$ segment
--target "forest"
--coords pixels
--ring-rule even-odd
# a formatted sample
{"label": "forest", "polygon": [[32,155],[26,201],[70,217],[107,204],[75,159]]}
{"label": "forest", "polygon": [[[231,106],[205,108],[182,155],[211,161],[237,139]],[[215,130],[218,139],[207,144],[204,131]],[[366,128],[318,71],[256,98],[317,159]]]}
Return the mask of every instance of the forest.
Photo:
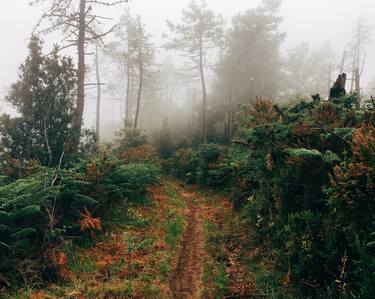
{"label": "forest", "polygon": [[[160,11],[147,0],[25,0],[25,7],[13,7],[33,16],[28,27],[18,24],[26,34],[22,57],[12,48],[18,67],[12,69],[14,78],[0,65],[0,80],[10,80],[0,100],[0,298],[50,299],[173,298],[179,299],[212,298],[218,299],[257,298],[291,299],[308,298],[373,299],[375,295],[375,79],[373,20],[354,12],[356,4],[367,12],[375,7],[370,1],[334,1],[328,15],[331,28],[315,28],[319,41],[313,41],[307,30],[291,40],[289,36],[301,29],[289,24],[299,12],[290,9],[299,5],[289,0],[235,1],[231,4],[210,0],[156,1]],[[219,12],[237,4],[242,8],[229,17]],[[162,24],[150,17],[164,11],[169,17]],[[338,18],[345,5],[352,19]],[[309,17],[325,24],[323,14]],[[0,49],[0,60],[14,61],[4,55]],[[332,36],[326,42],[319,36]],[[302,0],[304,6],[314,1]]]}

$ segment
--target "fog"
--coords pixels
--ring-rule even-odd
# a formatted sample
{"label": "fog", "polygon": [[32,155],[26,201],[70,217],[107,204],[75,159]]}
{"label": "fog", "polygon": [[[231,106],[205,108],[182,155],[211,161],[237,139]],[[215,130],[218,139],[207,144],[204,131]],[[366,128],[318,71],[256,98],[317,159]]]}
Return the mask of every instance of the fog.
{"label": "fog", "polygon": [[[362,18],[371,28],[375,28],[375,20],[372,15],[375,10],[375,1],[369,0],[284,0],[279,14],[283,19],[279,30],[286,33],[285,39],[281,46],[282,55],[286,55],[287,51],[303,42],[308,42],[312,50],[317,49],[327,42],[337,55],[335,63],[339,62],[343,52],[347,47],[352,38],[355,19]],[[27,54],[27,45],[31,34],[43,11],[43,7],[30,7],[27,0],[16,0],[12,1],[4,1],[0,13],[0,33],[2,40],[0,51],[0,85],[1,99],[5,95],[11,83],[17,79],[18,67],[24,60]],[[140,14],[146,26],[146,30],[152,35],[152,41],[156,50],[156,60],[160,63],[167,57],[172,60],[178,66],[183,63],[180,57],[174,52],[168,52],[162,47],[165,42],[162,37],[163,33],[168,31],[165,20],[176,22],[180,21],[181,11],[187,7],[189,0],[132,0],[127,6],[133,15]],[[207,0],[208,7],[224,17],[227,27],[230,26],[232,16],[255,7],[262,2],[257,0]],[[121,122],[122,115],[119,111],[123,104],[118,97],[105,92],[103,99],[103,123],[109,119]],[[375,76],[375,44],[372,42],[365,46],[367,54],[362,77],[362,84],[364,88]],[[90,127],[94,126],[95,112],[95,94],[88,90],[85,112],[85,126]],[[115,24],[124,11],[123,5],[103,11],[104,15],[114,19],[108,22]],[[103,63],[101,70],[102,81],[108,84],[112,77],[113,68]],[[59,33],[55,33],[43,36],[47,48],[59,41]],[[185,86],[177,92],[175,102],[179,103],[183,102]],[[2,112],[8,112],[12,110],[2,101]],[[110,42],[112,38],[110,34],[105,39],[105,43]],[[66,52],[75,57],[75,50]],[[87,80],[93,80],[90,73]],[[92,64],[90,56],[88,64]],[[213,84],[209,84],[210,92]],[[337,70],[332,77],[337,76]]]}

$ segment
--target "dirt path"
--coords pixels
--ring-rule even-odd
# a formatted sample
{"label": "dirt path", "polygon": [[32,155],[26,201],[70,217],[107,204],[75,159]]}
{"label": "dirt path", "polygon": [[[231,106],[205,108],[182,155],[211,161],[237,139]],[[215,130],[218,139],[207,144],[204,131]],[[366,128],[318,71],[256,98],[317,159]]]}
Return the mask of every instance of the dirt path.
{"label": "dirt path", "polygon": [[193,299],[200,298],[201,283],[203,263],[202,259],[204,248],[204,239],[202,225],[199,213],[199,208],[194,194],[190,193],[182,193],[186,201],[187,207],[186,218],[187,224],[185,232],[183,236],[183,240],[181,249],[179,253],[177,266],[174,274],[170,282],[170,288],[174,299]]}

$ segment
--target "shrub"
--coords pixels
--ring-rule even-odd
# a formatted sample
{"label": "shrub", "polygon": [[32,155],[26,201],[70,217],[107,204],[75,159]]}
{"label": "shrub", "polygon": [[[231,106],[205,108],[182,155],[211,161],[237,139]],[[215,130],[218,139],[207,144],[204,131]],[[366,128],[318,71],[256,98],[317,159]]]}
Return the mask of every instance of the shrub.
{"label": "shrub", "polygon": [[166,119],[163,123],[163,126],[161,130],[156,134],[154,142],[159,154],[159,155],[162,159],[166,159],[170,158],[173,152],[173,148],[174,146],[170,132],[168,127],[168,123]]}
{"label": "shrub", "polygon": [[238,117],[231,159],[237,160],[235,170],[232,174],[235,185],[232,197],[238,207],[243,207],[249,220],[255,228],[254,238],[266,246],[279,270],[284,273],[283,284],[290,284],[304,297],[311,296],[315,297],[327,290],[333,297],[343,297],[354,296],[371,299],[374,295],[370,281],[374,281],[373,267],[375,263],[373,248],[368,245],[375,230],[375,213],[374,156],[375,132],[369,111],[360,114],[352,108],[355,103],[353,96],[348,95],[343,98],[322,103],[318,101],[308,103],[302,102],[292,107],[279,108],[268,101],[258,100],[242,110]]}
{"label": "shrub", "polygon": [[198,149],[188,148],[183,148],[176,151],[163,165],[163,171],[184,180],[190,184],[194,184],[198,183],[203,186],[218,187],[224,188],[227,185],[234,170],[227,156],[227,148],[216,144],[209,144],[205,145],[201,145]]}
{"label": "shrub", "polygon": [[133,130],[135,129],[126,128],[116,133],[117,137],[119,137],[115,142],[116,148],[116,152],[120,153],[132,148],[136,148],[141,146],[147,144],[147,138],[143,131],[139,129]]}
{"label": "shrub", "polygon": [[124,151],[119,154],[120,159],[124,161],[124,163],[128,164],[129,163],[137,163],[154,162],[156,161],[158,156],[156,151],[154,147],[153,147],[149,145],[145,144],[138,147],[132,148],[130,148]]}
{"label": "shrub", "polygon": [[9,286],[11,281],[38,282],[42,276],[51,279],[60,273],[61,267],[55,258],[59,253],[59,247],[67,235],[79,237],[86,234],[101,230],[101,220],[98,216],[105,214],[116,202],[125,204],[138,201],[144,197],[148,186],[157,183],[159,170],[156,166],[149,164],[129,164],[125,165],[119,160],[104,153],[100,156],[82,161],[71,168],[63,170],[40,167],[29,176],[10,182],[3,182],[0,187],[0,286]]}

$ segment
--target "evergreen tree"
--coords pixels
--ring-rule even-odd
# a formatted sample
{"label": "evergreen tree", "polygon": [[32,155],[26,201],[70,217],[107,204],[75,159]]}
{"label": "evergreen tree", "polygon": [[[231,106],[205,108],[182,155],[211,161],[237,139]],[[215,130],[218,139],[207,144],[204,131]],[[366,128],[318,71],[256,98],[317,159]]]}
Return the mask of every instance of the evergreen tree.
{"label": "evergreen tree", "polygon": [[[119,70],[116,77],[121,81],[116,85],[125,86],[125,112],[124,110],[125,120],[125,126],[127,127],[132,123],[131,116],[131,102],[132,98],[131,96],[133,92],[132,87],[134,84],[136,73],[136,60],[135,62],[137,46],[137,26],[136,21],[129,12],[128,8],[121,17],[119,23],[114,32],[115,40],[107,45],[105,53],[109,57],[118,65]],[[116,88],[116,86],[111,86],[111,89]],[[121,89],[122,93],[124,89]]]}
{"label": "evergreen tree", "polygon": [[167,48],[179,50],[190,59],[193,65],[189,70],[193,71],[196,78],[200,80],[202,87],[202,127],[203,142],[207,143],[207,91],[206,72],[205,68],[207,64],[208,55],[210,50],[218,46],[222,36],[222,29],[223,21],[220,16],[216,16],[212,10],[208,9],[205,1],[200,1],[199,4],[194,0],[189,3],[189,10],[182,10],[182,23],[176,25],[168,21],[167,24],[170,30],[175,35],[169,41],[166,46]]}
{"label": "evergreen tree", "polygon": [[275,97],[279,92],[279,84],[281,80],[281,68],[280,47],[285,35],[281,33],[277,30],[282,19],[277,16],[281,1],[268,1],[264,0],[261,6],[247,11],[234,17],[232,21],[232,27],[228,32],[226,38],[226,48],[224,53],[221,58],[220,65],[217,70],[218,78],[217,86],[221,90],[229,90],[235,98],[245,101],[252,97],[259,96],[268,96]]}
{"label": "evergreen tree", "polygon": [[285,79],[283,83],[284,93],[288,95],[309,97],[313,94],[319,94],[323,96],[326,96],[333,83],[333,74],[338,73],[335,53],[327,42],[318,49],[312,51],[308,43],[303,42],[296,47],[289,50],[285,61],[283,70]]}
{"label": "evergreen tree", "polygon": [[18,81],[12,85],[6,98],[17,110],[20,116],[12,118],[8,115],[2,115],[0,123],[0,132],[2,136],[2,151],[18,159],[38,159],[42,164],[50,166],[58,164],[63,153],[68,155],[72,150],[70,141],[74,133],[72,127],[75,114],[74,100],[76,95],[76,71],[70,58],[59,55],[56,47],[49,56],[44,56],[42,52],[42,42],[38,37],[33,36],[28,46],[29,54],[25,62],[20,68],[20,73]]}
{"label": "evergreen tree", "polygon": [[73,143],[74,151],[78,152],[85,102],[85,91],[86,63],[87,45],[102,38],[113,31],[114,27],[103,33],[99,33],[96,29],[104,23],[107,18],[95,13],[95,7],[111,7],[119,4],[128,2],[128,0],[99,1],[81,0],[53,0],[49,1],[43,0],[29,0],[30,5],[37,5],[46,2],[50,2],[37,25],[39,26],[46,20],[52,24],[49,27],[43,30],[42,33],[48,33],[55,30],[61,30],[65,36],[62,41],[67,43],[59,48],[76,47],[78,59],[77,76],[77,91],[76,95],[77,111],[74,121],[75,134]]}
{"label": "evergreen tree", "polygon": [[[134,131],[138,128],[143,95],[146,87],[152,87],[152,82],[155,74],[154,67],[154,61],[155,53],[154,48],[150,41],[151,36],[146,32],[145,27],[140,16],[133,18],[128,10],[121,18],[118,26],[115,32],[116,40],[108,45],[106,52],[109,57],[119,65],[121,77],[126,79],[126,93],[125,122],[127,129],[132,122]],[[137,87],[135,109],[134,116],[131,115],[131,102],[134,87]]]}

